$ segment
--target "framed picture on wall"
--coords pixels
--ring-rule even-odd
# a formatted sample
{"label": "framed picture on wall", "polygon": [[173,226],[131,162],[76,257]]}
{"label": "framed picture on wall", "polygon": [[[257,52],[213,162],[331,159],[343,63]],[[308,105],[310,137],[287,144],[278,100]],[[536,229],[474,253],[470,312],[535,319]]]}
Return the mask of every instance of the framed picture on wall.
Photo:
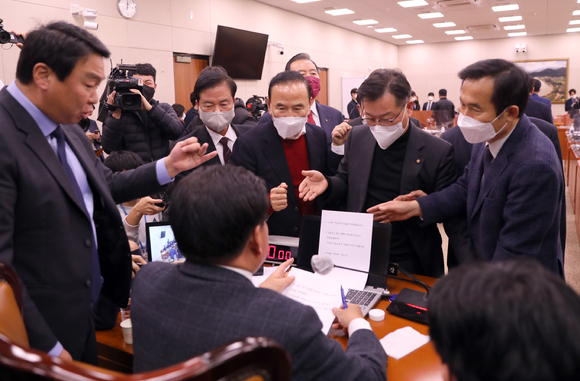
{"label": "framed picture on wall", "polygon": [[554,104],[561,104],[565,103],[568,87],[568,59],[554,59],[550,60],[541,60],[515,61],[514,63],[524,69],[531,76],[540,80],[542,83],[539,93],[539,95],[548,99]]}

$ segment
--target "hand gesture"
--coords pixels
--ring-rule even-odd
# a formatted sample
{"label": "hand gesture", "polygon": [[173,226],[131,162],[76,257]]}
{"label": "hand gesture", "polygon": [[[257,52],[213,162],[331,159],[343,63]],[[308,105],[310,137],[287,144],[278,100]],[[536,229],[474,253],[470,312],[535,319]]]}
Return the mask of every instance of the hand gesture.
{"label": "hand gesture", "polygon": [[280,293],[294,281],[295,277],[291,275],[289,277],[289,271],[286,271],[291,265],[295,259],[291,258],[290,259],[279,265],[277,269],[258,287],[267,288]]}
{"label": "hand gesture", "polygon": [[332,137],[332,144],[336,146],[343,146],[346,141],[349,134],[353,127],[346,122],[342,122],[342,123],[336,126],[333,130],[331,135]]}
{"label": "hand gesture", "polygon": [[287,199],[287,188],[288,188],[287,184],[283,182],[277,187],[271,189],[270,194],[270,203],[273,210],[277,212],[284,209],[288,206]]}
{"label": "hand gesture", "polygon": [[353,304],[347,303],[347,309],[339,308],[333,308],[332,311],[336,318],[336,322],[332,324],[332,329],[342,329],[346,333],[348,333],[348,326],[354,319],[359,318],[363,318],[362,312],[360,308],[357,304]]}
{"label": "hand gesture", "polygon": [[[107,103],[111,105],[115,105],[115,99],[116,91],[112,91],[109,95],[107,99]],[[112,112],[112,116],[116,119],[120,119],[121,115],[121,110],[122,109],[118,108]]]}
{"label": "hand gesture", "polygon": [[141,96],[142,103],[141,110],[148,111],[150,111],[152,108],[151,104],[149,102],[139,90],[135,89],[130,89],[130,91]]}
{"label": "hand gesture", "polygon": [[154,199],[148,196],[147,196],[140,199],[134,207],[133,209],[143,215],[153,215],[161,212],[166,208],[155,205],[163,202],[163,199]]}
{"label": "hand gesture", "polygon": [[393,201],[411,201],[415,200],[420,197],[426,196],[427,194],[421,190],[415,190],[405,195],[401,195],[395,198]]}
{"label": "hand gesture", "polygon": [[301,183],[299,187],[299,197],[306,201],[311,201],[324,192],[328,188],[328,183],[324,175],[320,172],[313,170],[308,171],[302,171],[302,175],[306,177]]}
{"label": "hand gesture", "polygon": [[190,138],[179,142],[178,141],[170,153],[165,159],[165,163],[168,173],[171,178],[175,177],[180,172],[194,168],[216,156],[218,153],[215,151],[206,154],[208,146],[207,143],[200,145],[195,137]]}
{"label": "hand gesture", "polygon": [[422,217],[422,213],[419,205],[417,201],[390,201],[385,203],[379,204],[367,209],[367,213],[373,213],[373,221],[376,221],[386,223],[405,220],[417,216]]}

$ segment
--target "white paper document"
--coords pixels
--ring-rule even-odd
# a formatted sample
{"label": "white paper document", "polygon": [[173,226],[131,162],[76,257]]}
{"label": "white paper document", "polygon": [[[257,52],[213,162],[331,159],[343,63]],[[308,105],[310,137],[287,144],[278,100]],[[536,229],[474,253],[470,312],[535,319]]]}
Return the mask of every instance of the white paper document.
{"label": "white paper document", "polygon": [[296,268],[292,268],[289,274],[295,276],[294,282],[281,293],[294,300],[306,305],[313,307],[317,313],[323,325],[322,332],[327,334],[335,318],[332,312],[332,307],[339,307],[341,304],[340,284],[330,279],[324,278],[323,276]]}
{"label": "white paper document", "polygon": [[319,244],[319,255],[323,255],[331,257],[335,265],[338,266],[368,272],[370,267],[370,258],[372,237],[373,219],[373,214],[363,213],[342,212],[323,210],[321,220],[321,228]]}
{"label": "white paper document", "polygon": [[429,342],[430,339],[428,335],[423,335],[411,327],[404,327],[390,333],[380,340],[381,343],[387,355],[392,357],[398,360]]}

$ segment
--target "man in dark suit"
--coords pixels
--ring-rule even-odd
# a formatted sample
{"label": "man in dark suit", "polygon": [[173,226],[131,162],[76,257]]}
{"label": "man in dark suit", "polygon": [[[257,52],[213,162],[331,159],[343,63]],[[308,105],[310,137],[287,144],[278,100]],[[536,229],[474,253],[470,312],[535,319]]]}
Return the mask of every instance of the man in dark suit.
{"label": "man in dark suit", "polygon": [[[194,89],[196,105],[199,111],[199,115],[204,124],[196,128],[190,133],[179,139],[179,142],[195,136],[200,144],[208,143],[208,152],[217,151],[219,155],[201,165],[227,164],[234,149],[235,142],[240,135],[250,130],[253,126],[231,124],[234,117],[234,102],[237,85],[223,70],[202,70],[196,82]],[[177,182],[197,168],[180,173],[176,178]]]}
{"label": "man in dark suit", "polygon": [[552,115],[551,108],[545,104],[535,100],[530,96],[529,96],[526,108],[524,113],[529,117],[534,117],[545,121],[553,125],[553,119]]}
{"label": "man in dark suit", "polygon": [[[425,225],[456,215],[465,213],[469,223],[471,240],[479,259],[492,262],[521,258],[534,258],[552,272],[563,275],[563,256],[560,232],[562,204],[564,196],[564,180],[562,168],[553,145],[547,137],[535,127],[523,113],[529,97],[528,74],[512,63],[502,60],[494,59],[480,61],[465,68],[458,74],[462,80],[460,117],[458,123],[467,141],[474,144],[471,159],[462,177],[444,190],[410,201],[391,202],[381,208],[389,221],[403,220],[413,216],[421,216]],[[420,196],[421,192],[413,192],[409,198]]]}
{"label": "man in dark suit", "polygon": [[570,89],[569,92],[569,96],[570,96],[565,102],[565,111],[572,117],[577,114],[578,114],[578,108],[574,107],[573,106],[578,103],[578,99],[576,95],[576,90],[574,89]]}
{"label": "man in dark suit", "polygon": [[538,78],[533,78],[533,86],[532,97],[533,99],[542,103],[546,105],[551,108],[552,105],[550,100],[546,98],[539,95],[539,92],[541,88],[541,82]]}
{"label": "man in dark suit", "polygon": [[435,104],[434,99],[434,94],[433,92],[429,92],[428,95],[428,101],[423,104],[422,111],[428,111],[432,110],[433,105]]}
{"label": "man in dark suit", "polygon": [[213,156],[201,157],[206,149],[193,140],[180,143],[166,158],[131,171],[114,174],[96,157],[88,140],[76,123],[92,113],[93,105],[98,102],[97,87],[105,77],[103,57],[109,57],[109,51],[98,39],[84,29],[63,22],[49,24],[29,33],[19,57],[15,81],[0,92],[0,195],[0,261],[13,265],[20,279],[24,300],[23,317],[31,347],[65,359],[80,360],[96,364],[97,357],[92,308],[100,297],[120,306],[127,305],[132,271],[129,245],[116,204],[157,192],[181,170],[188,169]]}
{"label": "man in dark suit", "polygon": [[350,94],[352,99],[351,100],[348,104],[347,106],[348,116],[350,120],[352,120],[360,117],[360,113],[358,109],[357,94],[357,88],[352,88]]}
{"label": "man in dark suit", "polygon": [[266,124],[260,124],[238,138],[231,160],[232,164],[244,167],[264,179],[270,190],[271,214],[267,222],[272,235],[298,236],[301,216],[305,214],[316,215],[320,213],[321,207],[320,202],[305,202],[298,198],[298,187],[303,178],[302,171],[311,169],[328,173],[326,138],[324,132],[318,127],[306,122],[312,100],[308,81],[296,71],[286,71],[278,74],[270,81],[268,93],[268,107],[274,118]]}
{"label": "man in dark suit", "polygon": [[287,350],[292,361],[292,380],[379,380],[386,381],[386,367],[387,357],[379,341],[357,305],[351,304],[345,309],[332,308],[339,322],[332,326],[347,328],[350,336],[346,353],[336,340],[330,339],[322,332],[322,324],[313,308],[279,294],[294,281],[292,271],[285,273],[293,259],[284,263],[258,288],[251,283],[252,276],[263,263],[268,252],[267,191],[263,181],[243,168],[231,166],[210,166],[195,172],[181,182],[175,190],[170,219],[177,243],[186,260],[184,264],[174,265],[158,262],[147,265],[139,273],[133,286],[131,315],[134,339],[134,369],[138,372],[153,370],[172,365],[247,336],[264,336],[275,340]]}
{"label": "man in dark suit", "polygon": [[447,99],[447,93],[446,89],[439,89],[439,99],[432,108],[433,112],[433,117],[437,126],[443,126],[447,128],[453,125],[455,117],[455,113],[454,106],[453,102]]}
{"label": "man in dark suit", "polygon": [[[418,187],[428,193],[440,190],[453,183],[457,176],[453,161],[453,147],[448,143],[423,131],[418,125],[413,125],[409,119],[414,105],[410,98],[411,88],[403,73],[397,70],[374,70],[358,89],[358,96],[365,125],[354,126],[345,144],[345,156],[340,165],[337,175],[328,178],[315,171],[305,171],[306,178],[300,187],[300,196],[309,201],[320,195],[328,202],[346,199],[347,211],[373,213],[376,222],[382,219],[377,206]],[[442,276],[444,269],[440,235],[437,226],[421,227],[417,218],[401,223],[393,224],[390,259],[411,273],[433,276]],[[465,221],[458,220],[445,227],[452,236],[462,235],[464,245],[469,245]],[[466,257],[465,262],[471,261]]]}

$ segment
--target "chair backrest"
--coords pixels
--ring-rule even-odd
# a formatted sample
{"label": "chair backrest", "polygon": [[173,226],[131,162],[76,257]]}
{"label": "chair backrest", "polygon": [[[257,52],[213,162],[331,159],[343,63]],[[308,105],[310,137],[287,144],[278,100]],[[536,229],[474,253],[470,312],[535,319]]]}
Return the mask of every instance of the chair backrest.
{"label": "chair backrest", "polygon": [[181,363],[159,370],[132,375],[120,373],[74,361],[64,361],[37,350],[29,348],[21,312],[22,304],[21,291],[16,274],[10,266],[0,263],[0,380],[24,380],[28,381],[43,380],[74,381],[148,381],[291,381],[291,360],[285,349],[272,340],[262,337],[249,337],[226,345]]}

